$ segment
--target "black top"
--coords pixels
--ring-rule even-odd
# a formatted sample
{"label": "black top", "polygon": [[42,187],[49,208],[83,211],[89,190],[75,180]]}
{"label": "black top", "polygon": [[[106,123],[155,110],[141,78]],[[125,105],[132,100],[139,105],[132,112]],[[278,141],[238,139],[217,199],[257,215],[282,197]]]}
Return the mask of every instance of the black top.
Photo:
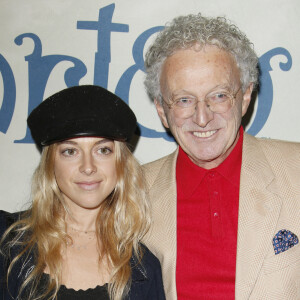
{"label": "black top", "polygon": [[[133,255],[130,262],[132,273],[129,293],[123,300],[165,300],[161,269],[159,261],[150,251],[147,247],[142,244],[143,254],[142,260],[138,262],[137,258]],[[13,259],[20,253],[20,246],[15,245],[9,249],[10,256],[0,254],[0,300],[13,300],[17,299],[21,285],[35,266],[36,258],[36,251],[32,251],[24,256],[15,263],[9,275],[8,280],[6,280],[8,267]],[[59,291],[58,300],[95,299],[107,299],[103,290],[106,290],[106,286],[89,289],[86,291],[75,291],[62,286]],[[0,210],[0,238],[8,227],[18,219],[20,213],[13,214]],[[43,290],[49,277],[42,274],[39,284]],[[26,290],[18,299],[22,300],[26,299]],[[86,293],[92,293],[88,297]],[[45,280],[44,285],[41,281]]]}
{"label": "black top", "polygon": [[77,291],[73,289],[69,289],[64,286],[61,286],[58,292],[57,296],[57,300],[105,300],[109,300],[109,296],[108,294],[107,287],[105,286],[99,286],[85,290],[79,290]]}
{"label": "black top", "polygon": [[[86,290],[75,290],[71,288],[67,288],[66,286],[62,285],[60,287],[57,296],[57,300],[87,300],[85,299],[92,300],[109,300],[109,297],[107,288],[107,284],[106,284],[102,286],[98,286],[94,288],[90,288]],[[39,283],[39,289],[44,289],[49,279],[49,275],[44,273]]]}

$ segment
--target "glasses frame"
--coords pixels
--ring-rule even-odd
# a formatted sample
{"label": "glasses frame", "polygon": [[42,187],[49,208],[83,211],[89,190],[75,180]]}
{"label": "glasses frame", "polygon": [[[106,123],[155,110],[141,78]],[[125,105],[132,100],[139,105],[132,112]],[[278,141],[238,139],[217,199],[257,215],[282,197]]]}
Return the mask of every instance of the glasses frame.
{"label": "glasses frame", "polygon": [[[231,106],[232,108],[233,101],[237,99],[236,98],[239,92],[242,88],[242,86],[241,84],[235,93],[228,93],[229,99],[219,104],[228,103],[229,100],[231,102]],[[221,112],[217,112],[211,109],[210,105],[209,105],[206,100],[209,94],[205,96],[204,99],[198,100],[194,103],[196,104],[192,106],[196,109],[198,102],[205,102],[206,106],[214,113],[224,113],[228,111],[230,107],[226,110]],[[181,110],[186,110],[191,108],[184,107],[180,107],[176,106],[177,101],[172,101],[174,102],[170,103],[164,100],[165,99],[161,96],[162,101],[166,104],[169,109],[172,109],[174,106]]]}

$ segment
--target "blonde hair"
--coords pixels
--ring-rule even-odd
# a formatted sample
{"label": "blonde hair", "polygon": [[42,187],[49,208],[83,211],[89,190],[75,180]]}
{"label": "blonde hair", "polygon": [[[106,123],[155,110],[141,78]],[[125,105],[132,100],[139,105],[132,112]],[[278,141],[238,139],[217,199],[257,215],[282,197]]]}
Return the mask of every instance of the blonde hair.
{"label": "blonde hair", "polygon": [[[32,185],[32,206],[25,214],[6,231],[1,240],[2,253],[9,253],[11,248],[15,246],[21,246],[22,251],[12,260],[8,270],[8,275],[16,262],[22,258],[27,257],[29,253],[36,253],[35,266],[32,271],[20,286],[19,297],[26,290],[26,299],[41,299],[45,297],[54,299],[60,287],[62,266],[61,249],[69,240],[64,219],[67,208],[55,179],[54,170],[54,160],[56,148],[56,143],[43,149],[40,163],[33,176]],[[116,168],[117,174],[117,184],[112,194],[105,200],[101,204],[96,223],[96,228],[98,243],[101,247],[101,253],[99,253],[99,262],[103,256],[107,256],[111,274],[111,280],[108,286],[110,298],[116,300],[122,299],[129,292],[131,281],[131,273],[130,260],[133,254],[141,261],[142,253],[139,243],[147,231],[150,225],[149,205],[146,196],[142,169],[125,143],[115,141]],[[47,265],[51,278],[47,288],[41,295],[37,295],[37,285]],[[12,231],[16,233],[13,239],[6,242]]]}

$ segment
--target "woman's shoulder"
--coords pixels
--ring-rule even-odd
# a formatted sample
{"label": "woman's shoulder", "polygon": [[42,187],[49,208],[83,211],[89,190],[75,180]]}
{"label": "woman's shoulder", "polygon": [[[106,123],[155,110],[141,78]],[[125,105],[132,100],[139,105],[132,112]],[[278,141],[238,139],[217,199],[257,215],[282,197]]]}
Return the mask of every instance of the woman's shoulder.
{"label": "woman's shoulder", "polygon": [[159,273],[161,272],[161,268],[160,263],[158,259],[144,244],[140,243],[140,251],[141,257],[140,261],[134,254],[131,261],[133,276],[133,280],[139,280],[150,279],[151,277],[155,277],[157,272]]}
{"label": "woman's shoulder", "polygon": [[160,265],[160,263],[158,259],[144,244],[140,243],[141,248],[143,252],[142,253],[144,254],[142,260],[145,263],[150,263],[152,265]]}
{"label": "woman's shoulder", "polygon": [[141,244],[140,245],[142,256],[139,261],[134,261],[135,257],[131,260],[135,263],[132,266],[132,283],[129,294],[128,299],[133,300],[140,300],[138,299],[150,300],[154,299],[159,300],[165,300],[164,288],[163,286],[161,268],[159,260],[156,257],[145,245]]}
{"label": "woman's shoulder", "polygon": [[25,211],[21,211],[12,213],[2,210],[0,210],[0,218],[1,220],[5,220],[9,222],[13,222],[17,221],[20,217],[20,215]]}
{"label": "woman's shoulder", "polygon": [[0,210],[0,238],[4,232],[14,223],[20,219],[21,217],[25,212],[26,211],[23,211],[12,213],[2,210]]}

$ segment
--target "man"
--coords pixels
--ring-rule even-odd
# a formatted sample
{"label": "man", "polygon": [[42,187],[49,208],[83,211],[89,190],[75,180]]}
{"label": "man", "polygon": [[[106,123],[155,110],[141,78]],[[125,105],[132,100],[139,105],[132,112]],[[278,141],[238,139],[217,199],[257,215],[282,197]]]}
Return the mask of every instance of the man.
{"label": "man", "polygon": [[300,232],[300,144],[258,139],[243,133],[241,121],[248,108],[258,75],[257,66],[258,60],[250,42],[240,30],[223,18],[205,18],[199,14],[176,18],[158,36],[146,54],[147,76],[145,82],[148,93],[154,100],[157,111],[164,126],[170,130],[179,145],[175,152],[145,166],[146,176],[153,209],[153,226],[145,241],[161,261],[167,300],[218,299],[265,299],[275,300],[300,299],[300,248],[298,239]]}

